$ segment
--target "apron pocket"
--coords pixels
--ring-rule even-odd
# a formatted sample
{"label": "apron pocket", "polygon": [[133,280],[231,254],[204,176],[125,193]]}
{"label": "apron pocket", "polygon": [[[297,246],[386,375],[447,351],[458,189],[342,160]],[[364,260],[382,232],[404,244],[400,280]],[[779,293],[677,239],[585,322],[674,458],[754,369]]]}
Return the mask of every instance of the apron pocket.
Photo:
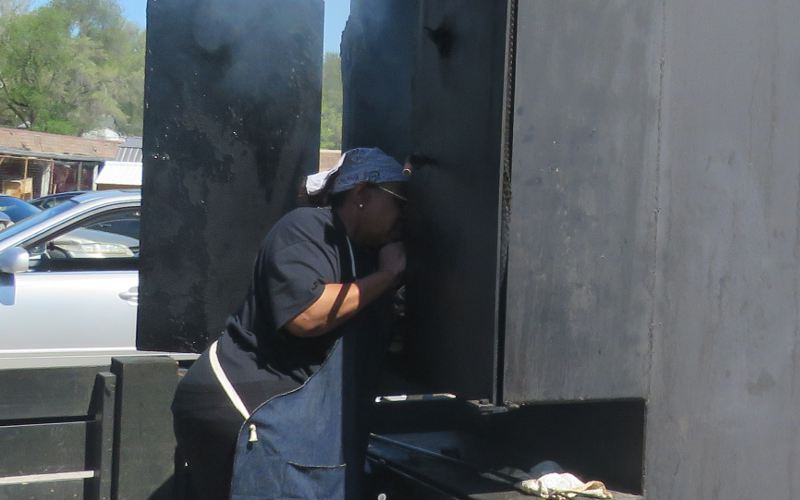
{"label": "apron pocket", "polygon": [[283,489],[286,478],[286,462],[284,458],[260,456],[257,460],[251,460],[246,462],[247,467],[240,469],[240,474],[234,474],[231,489],[230,500],[280,500],[286,498]]}
{"label": "apron pocket", "polygon": [[344,489],[346,464],[331,466],[312,466],[300,464],[293,462],[288,462],[285,470],[283,488],[286,498],[338,500],[344,500]]}

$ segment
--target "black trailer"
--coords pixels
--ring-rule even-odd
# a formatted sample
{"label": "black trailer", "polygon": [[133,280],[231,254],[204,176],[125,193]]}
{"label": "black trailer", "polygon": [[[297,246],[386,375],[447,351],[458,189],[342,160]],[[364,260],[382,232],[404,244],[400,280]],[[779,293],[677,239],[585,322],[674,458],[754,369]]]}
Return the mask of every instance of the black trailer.
{"label": "black trailer", "polygon": [[[674,0],[560,0],[354,0],[342,48],[345,95],[345,146],[378,146],[399,157],[413,151],[429,158],[413,179],[406,351],[395,359],[385,392],[426,395],[379,403],[370,456],[378,491],[423,497],[511,498],[514,475],[548,459],[588,479],[602,479],[612,488],[653,499],[795,498],[800,490],[800,470],[795,462],[799,433],[800,251],[800,64],[799,3],[788,0]],[[292,203],[295,183],[318,164],[322,1],[277,2],[159,0],[149,2],[140,331],[140,348],[199,351],[218,333],[227,313],[242,296],[259,237]]]}

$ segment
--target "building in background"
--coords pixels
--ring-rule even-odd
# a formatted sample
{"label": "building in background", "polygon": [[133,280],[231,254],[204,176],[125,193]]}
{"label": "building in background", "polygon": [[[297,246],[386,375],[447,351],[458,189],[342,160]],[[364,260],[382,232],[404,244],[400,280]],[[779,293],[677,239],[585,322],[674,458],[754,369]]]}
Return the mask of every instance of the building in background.
{"label": "building in background", "polygon": [[122,144],[118,141],[92,139],[5,128],[0,128],[0,193],[13,195],[23,199],[30,199],[49,194],[68,191],[92,189],[99,166],[106,160],[115,160]]}
{"label": "building in background", "polygon": [[320,150],[319,171],[324,171],[328,170],[333,167],[338,163],[341,156],[341,150],[331,150],[323,149]]}
{"label": "building in background", "polygon": [[[71,191],[135,188],[141,187],[142,155],[142,137],[130,137],[117,140],[67,136],[18,129],[0,128],[0,192],[24,199],[31,199],[50,194]],[[319,170],[327,170],[338,162],[341,152],[337,150],[321,150],[320,155]]]}
{"label": "building in background", "polygon": [[104,163],[95,179],[94,186],[95,190],[125,189],[140,188],[142,180],[142,163],[131,161],[108,161]]}

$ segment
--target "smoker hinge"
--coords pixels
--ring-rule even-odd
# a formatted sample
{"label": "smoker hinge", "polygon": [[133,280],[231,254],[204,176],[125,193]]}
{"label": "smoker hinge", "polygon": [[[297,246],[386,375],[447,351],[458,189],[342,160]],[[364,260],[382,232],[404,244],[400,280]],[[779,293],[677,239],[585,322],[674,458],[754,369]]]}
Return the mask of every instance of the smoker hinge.
{"label": "smoker hinge", "polygon": [[467,400],[468,405],[481,415],[488,415],[503,414],[515,409],[520,408],[518,404],[511,402],[505,402],[503,405],[499,406],[492,403],[487,399],[481,399],[479,400]]}

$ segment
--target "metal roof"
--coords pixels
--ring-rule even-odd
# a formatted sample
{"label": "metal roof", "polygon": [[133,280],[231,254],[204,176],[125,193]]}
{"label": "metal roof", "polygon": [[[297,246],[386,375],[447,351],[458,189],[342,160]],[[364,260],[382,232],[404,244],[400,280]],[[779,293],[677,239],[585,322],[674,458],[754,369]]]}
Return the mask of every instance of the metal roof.
{"label": "metal roof", "polygon": [[69,161],[99,161],[113,159],[122,141],[113,141],[70,136],[40,132],[24,129],[15,129],[0,127],[0,151],[6,154],[26,158],[51,159]]}
{"label": "metal roof", "polygon": [[129,162],[107,161],[101,169],[95,181],[98,186],[102,184],[120,186],[141,186],[142,174],[142,166],[141,162]]}
{"label": "metal roof", "polygon": [[38,152],[17,148],[0,146],[0,155],[11,156],[36,160],[49,160],[72,161],[95,162],[97,163],[106,161],[106,158],[94,156],[89,156],[65,154]]}
{"label": "metal roof", "polygon": [[142,162],[142,137],[128,137],[123,144],[120,145],[115,158],[116,161],[131,162]]}

